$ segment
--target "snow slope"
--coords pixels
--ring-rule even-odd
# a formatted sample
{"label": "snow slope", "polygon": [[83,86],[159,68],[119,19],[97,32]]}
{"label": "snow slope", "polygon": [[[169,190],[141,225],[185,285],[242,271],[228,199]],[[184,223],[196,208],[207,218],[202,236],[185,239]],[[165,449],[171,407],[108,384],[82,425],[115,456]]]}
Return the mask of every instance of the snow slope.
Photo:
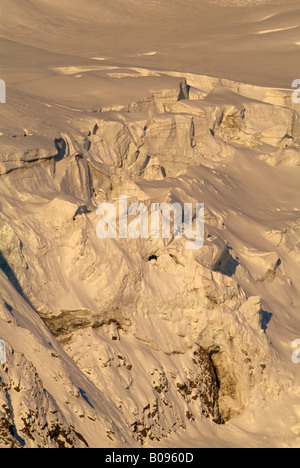
{"label": "snow slope", "polygon": [[[7,363],[0,366],[0,446],[101,446],[300,447],[299,366],[292,362],[292,342],[300,337],[299,295],[300,223],[299,214],[300,106],[292,102],[291,82],[297,77],[297,64],[300,16],[298,2],[221,2],[143,1],[106,1],[70,2],[3,0],[1,76],[7,83],[7,104],[1,105],[0,162],[0,336],[7,344]],[[205,242],[202,250],[186,251],[184,240],[137,239],[100,240],[96,233],[98,204],[105,201],[116,203],[120,194],[145,203],[205,202]]]}

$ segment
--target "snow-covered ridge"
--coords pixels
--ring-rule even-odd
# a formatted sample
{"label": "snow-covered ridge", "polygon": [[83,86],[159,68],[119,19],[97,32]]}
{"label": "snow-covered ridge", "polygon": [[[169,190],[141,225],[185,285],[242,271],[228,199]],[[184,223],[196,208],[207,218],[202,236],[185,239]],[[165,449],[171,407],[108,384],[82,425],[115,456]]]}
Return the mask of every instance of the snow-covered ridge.
{"label": "snow-covered ridge", "polygon": [[[1,135],[1,223],[0,234],[1,296],[0,337],[7,342],[8,363],[1,366],[0,390],[4,406],[2,444],[33,446],[92,446],[172,443],[178,432],[184,441],[192,441],[192,434],[206,434],[197,443],[205,445],[212,435],[220,444],[259,445],[258,440],[245,432],[253,411],[259,419],[264,413],[274,425],[279,411],[270,411],[279,399],[292,401],[286,410],[289,419],[269,441],[270,445],[297,444],[297,367],[292,363],[290,346],[298,323],[299,293],[299,208],[298,199],[300,126],[298,109],[286,90],[274,90],[213,78],[174,72],[176,87],[153,92],[117,110],[106,107],[93,112],[66,110],[57,114],[55,142],[48,132],[41,136],[28,118],[23,135]],[[205,246],[198,252],[186,251],[182,240],[98,240],[96,206],[103,201],[115,202],[120,194],[145,202],[205,202]],[[40,316],[55,336],[50,335]],[[79,206],[87,207],[76,215]]]}

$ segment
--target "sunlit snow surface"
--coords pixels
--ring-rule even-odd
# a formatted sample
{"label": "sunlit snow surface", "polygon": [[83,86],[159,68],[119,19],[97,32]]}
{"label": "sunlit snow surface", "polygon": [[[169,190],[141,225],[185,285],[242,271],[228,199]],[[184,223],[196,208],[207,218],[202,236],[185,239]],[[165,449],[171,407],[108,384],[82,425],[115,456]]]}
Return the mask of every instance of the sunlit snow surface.
{"label": "sunlit snow surface", "polygon": [[[6,81],[7,104],[1,104],[0,157],[0,337],[7,351],[0,354],[0,447],[139,447],[300,447],[299,365],[293,344],[300,338],[299,310],[300,220],[299,216],[300,106],[292,100],[292,82],[299,77],[300,6],[298,1],[205,1],[87,0],[40,1],[2,0],[1,27],[1,79]],[[120,195],[145,203],[205,203],[205,244],[199,251],[186,251],[184,239],[102,240],[97,237],[97,206],[104,201],[116,204]]]}

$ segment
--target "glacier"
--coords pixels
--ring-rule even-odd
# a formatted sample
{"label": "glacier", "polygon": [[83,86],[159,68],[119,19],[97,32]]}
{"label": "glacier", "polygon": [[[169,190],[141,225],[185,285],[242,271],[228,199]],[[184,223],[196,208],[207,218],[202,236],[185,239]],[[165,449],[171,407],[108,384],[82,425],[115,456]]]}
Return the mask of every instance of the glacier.
{"label": "glacier", "polygon": [[[176,59],[154,40],[147,28],[138,48],[137,37],[149,14],[161,42],[166,35],[155,15],[155,8],[165,15],[171,3],[130,1],[126,7],[118,0],[114,12],[108,2],[91,0],[83,18],[79,2],[62,1],[55,12],[53,2],[46,0],[42,10],[31,0],[31,16],[23,0],[5,2],[4,26],[4,76],[8,92],[7,104],[1,105],[0,166],[0,339],[5,343],[6,357],[0,365],[0,447],[111,447],[300,447],[300,375],[293,344],[299,337],[299,306],[300,220],[299,215],[300,107],[292,98],[291,79],[285,87],[282,73],[270,79],[267,70],[246,81],[243,67],[238,68],[234,58],[227,75],[221,60],[216,58],[213,69],[202,72],[193,59],[198,45],[187,40],[185,53]],[[205,204],[204,247],[189,251],[184,238],[98,238],[99,205],[109,203],[117,208],[121,196],[131,204]],[[232,33],[240,34],[238,20],[249,11],[248,33],[259,23],[273,30],[285,27],[299,15],[299,6],[293,2],[232,2],[230,7],[211,1],[199,6],[191,0],[199,19],[231,11]],[[101,23],[105,31],[128,30],[128,44],[111,43],[107,51],[97,48],[90,37],[79,43],[76,31],[89,35]],[[263,34],[252,33],[269,48],[269,34],[288,36],[287,51],[296,31],[292,29]],[[67,27],[52,41],[57,11],[67,17]],[[9,11],[15,6],[19,37],[15,40],[11,37]],[[183,2],[177,1],[169,24],[172,40]],[[11,57],[24,58],[20,80],[14,76],[16,66]],[[189,19],[183,26],[188,35]]]}

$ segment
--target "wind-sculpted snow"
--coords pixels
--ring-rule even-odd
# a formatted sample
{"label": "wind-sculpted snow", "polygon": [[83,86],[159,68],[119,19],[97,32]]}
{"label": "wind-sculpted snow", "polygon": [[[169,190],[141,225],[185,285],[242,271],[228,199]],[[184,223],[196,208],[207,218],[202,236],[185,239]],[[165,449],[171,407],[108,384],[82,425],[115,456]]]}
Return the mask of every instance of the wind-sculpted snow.
{"label": "wind-sculpted snow", "polygon": [[[171,440],[178,432],[187,441],[190,434],[209,427],[217,439],[240,445],[248,439],[242,428],[229,421],[235,418],[246,425],[250,408],[269,407],[279,398],[296,398],[295,367],[291,362],[288,346],[298,319],[299,232],[299,154],[300,136],[299,113],[284,91],[276,91],[189,74],[178,77],[176,88],[156,91],[117,110],[103,109],[96,112],[70,112],[69,124],[59,119],[60,133],[48,140],[29,128],[26,134],[17,138],[3,136],[0,185],[1,197],[0,257],[1,275],[0,338],[7,342],[8,360],[0,368],[1,421],[0,444],[15,446],[88,446],[149,444]],[[131,202],[156,203],[205,203],[205,242],[201,250],[187,251],[183,239],[100,239],[96,235],[98,205],[103,202],[117,203],[119,195],[126,195]],[[296,445],[297,429],[293,424],[289,429],[289,440]],[[287,429],[280,427],[278,438]]]}
{"label": "wind-sculpted snow", "polygon": [[58,448],[108,446],[112,440],[112,435],[115,435],[114,446],[130,442],[132,437],[125,427],[118,423],[119,411],[110,400],[95,387],[91,383],[79,370],[73,361],[65,354],[36,313],[14,288],[5,275],[1,271],[0,324],[1,336],[6,345],[6,358],[0,367],[0,399],[1,403],[0,418],[0,447],[49,447]]}

